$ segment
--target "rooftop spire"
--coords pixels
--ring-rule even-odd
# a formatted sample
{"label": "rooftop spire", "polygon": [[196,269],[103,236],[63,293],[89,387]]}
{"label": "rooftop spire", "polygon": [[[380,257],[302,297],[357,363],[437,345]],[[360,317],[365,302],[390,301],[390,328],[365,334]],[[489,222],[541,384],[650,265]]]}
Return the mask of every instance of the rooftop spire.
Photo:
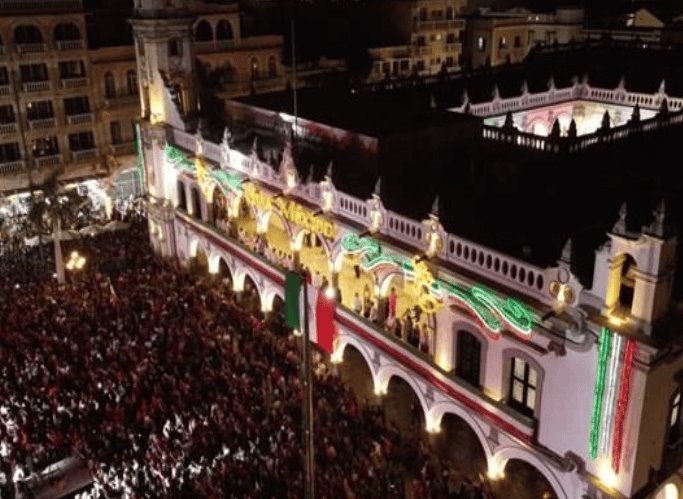
{"label": "rooftop spire", "polygon": [[433,202],[430,212],[430,214],[436,218],[440,217],[439,216],[439,201],[440,203],[439,195],[437,194]]}
{"label": "rooftop spire", "polygon": [[619,213],[619,218],[615,224],[614,224],[612,229],[612,233],[616,234],[620,234],[622,235],[626,234],[626,226],[627,206],[626,202],[623,202],[620,208]]}

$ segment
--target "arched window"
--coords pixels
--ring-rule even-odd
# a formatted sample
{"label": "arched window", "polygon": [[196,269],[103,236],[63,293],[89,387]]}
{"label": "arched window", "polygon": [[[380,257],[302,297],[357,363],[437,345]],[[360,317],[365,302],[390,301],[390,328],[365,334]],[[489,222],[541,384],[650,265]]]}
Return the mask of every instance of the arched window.
{"label": "arched window", "polygon": [[637,269],[636,263],[633,257],[627,254],[624,258],[621,269],[621,274],[619,294],[619,305],[621,312],[630,314],[632,309],[635,286],[635,276]]}
{"label": "arched window", "polygon": [[129,95],[135,95],[138,91],[137,76],[135,70],[129,70],[126,75],[127,85],[127,90]]}
{"label": "arched window", "polygon": [[213,33],[211,25],[205,20],[200,20],[197,24],[195,28],[195,40],[199,42],[213,41]]}
{"label": "arched window", "polygon": [[268,72],[269,78],[273,78],[277,77],[277,64],[276,59],[274,56],[270,56],[268,60]]}
{"label": "arched window", "polygon": [[456,374],[467,382],[476,387],[480,386],[481,361],[482,343],[478,337],[471,333],[465,330],[459,330],[457,333],[457,347]]}
{"label": "arched window", "polygon": [[233,32],[231,24],[228,20],[223,19],[217,24],[216,33],[216,40],[233,40]]}
{"label": "arched window", "polygon": [[111,72],[107,72],[104,76],[104,89],[106,98],[112,98],[116,97],[116,85],[114,76]]}
{"label": "arched window", "polygon": [[512,407],[529,416],[533,417],[536,406],[538,376],[536,371],[528,362],[521,358],[514,356],[511,360],[511,366],[509,394],[509,402]]}
{"label": "arched window", "polygon": [[54,32],[54,41],[64,41],[79,40],[81,36],[79,28],[73,23],[60,23],[55,26]]}
{"label": "arched window", "polygon": [[14,40],[16,44],[30,44],[43,43],[43,37],[41,32],[39,28],[33,25],[20,25],[15,28],[14,33]]}
{"label": "arched window", "polygon": [[258,59],[254,57],[253,57],[250,62],[252,80],[258,80],[259,78],[259,68]]}
{"label": "arched window", "polygon": [[183,210],[187,212],[187,201],[185,189],[185,184],[181,180],[177,180],[177,187],[178,207]]}

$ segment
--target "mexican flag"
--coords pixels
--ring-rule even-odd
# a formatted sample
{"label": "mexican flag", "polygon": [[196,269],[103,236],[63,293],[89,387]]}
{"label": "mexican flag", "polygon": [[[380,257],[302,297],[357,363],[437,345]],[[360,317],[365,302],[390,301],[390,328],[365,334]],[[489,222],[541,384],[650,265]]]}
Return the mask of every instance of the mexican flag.
{"label": "mexican flag", "polygon": [[[336,296],[327,296],[324,291],[309,284],[307,288],[307,299],[309,306],[309,333],[310,340],[316,342],[321,348],[329,353],[333,353],[335,340],[337,335],[334,320],[336,309]],[[285,305],[286,311],[285,315],[287,328],[300,329],[304,326],[301,315],[303,309],[301,301],[302,297],[303,278],[299,273],[290,272],[286,274],[285,287]]]}
{"label": "mexican flag", "polygon": [[286,274],[285,285],[285,316],[287,328],[296,329],[301,328],[300,305],[301,300],[302,278],[300,274],[293,272],[289,272]]}

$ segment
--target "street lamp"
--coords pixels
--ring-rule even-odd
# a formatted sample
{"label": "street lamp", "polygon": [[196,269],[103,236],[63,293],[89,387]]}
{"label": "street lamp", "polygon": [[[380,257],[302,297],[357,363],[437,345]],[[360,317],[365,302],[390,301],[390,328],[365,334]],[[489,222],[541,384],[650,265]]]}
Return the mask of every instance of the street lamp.
{"label": "street lamp", "polygon": [[77,271],[81,270],[84,266],[86,262],[85,257],[81,256],[77,251],[73,251],[70,256],[66,264],[66,269],[70,271]]}

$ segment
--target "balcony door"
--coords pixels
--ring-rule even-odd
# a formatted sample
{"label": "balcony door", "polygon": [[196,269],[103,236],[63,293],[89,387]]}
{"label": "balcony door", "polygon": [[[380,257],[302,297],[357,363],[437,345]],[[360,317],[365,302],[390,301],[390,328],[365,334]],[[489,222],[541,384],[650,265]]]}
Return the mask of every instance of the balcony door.
{"label": "balcony door", "polygon": [[460,330],[458,333],[457,347],[456,374],[469,383],[474,386],[479,387],[481,383],[480,377],[481,359],[481,341],[474,335],[464,330]]}

